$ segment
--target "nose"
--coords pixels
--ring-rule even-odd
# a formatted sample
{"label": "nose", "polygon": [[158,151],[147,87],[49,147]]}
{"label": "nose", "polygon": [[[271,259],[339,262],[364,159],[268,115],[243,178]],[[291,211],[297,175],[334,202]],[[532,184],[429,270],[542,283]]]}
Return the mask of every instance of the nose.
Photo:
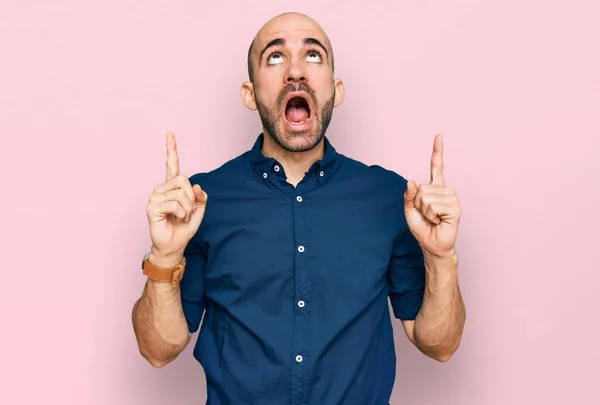
{"label": "nose", "polygon": [[297,63],[291,63],[285,77],[286,84],[292,83],[307,82],[307,79],[305,73],[302,68],[300,64],[296,62]]}

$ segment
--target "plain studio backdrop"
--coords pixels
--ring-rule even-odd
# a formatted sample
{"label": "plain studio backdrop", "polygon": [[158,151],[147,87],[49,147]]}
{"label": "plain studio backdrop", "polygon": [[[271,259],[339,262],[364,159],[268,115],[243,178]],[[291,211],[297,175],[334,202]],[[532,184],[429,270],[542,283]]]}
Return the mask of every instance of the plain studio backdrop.
{"label": "plain studio backdrop", "polygon": [[457,190],[464,211],[459,231],[460,279],[468,314],[462,346],[449,363],[438,363],[423,356],[407,341],[399,321],[394,320],[398,363],[392,405],[520,405],[599,404],[600,320],[597,292],[600,283],[599,222],[600,10],[598,1],[480,0],[332,1],[76,1],[0,1],[0,113],[2,193],[0,327],[1,355],[0,404],[53,404],[84,405],[201,404],[206,400],[202,367],[192,358],[192,343],[173,364],[155,370],[139,355],[131,324],[131,308],[144,286],[140,263],[150,242],[145,207],[152,189],[165,179],[165,132],[173,130],[178,140],[182,173],[209,171],[250,148],[261,129],[258,114],[243,107],[238,90],[246,76],[246,53],[252,37],[266,20],[284,11],[300,11],[315,18],[330,36],[336,56],[336,76],[345,80],[346,102],[335,111],[328,135],[338,151],[369,164],[379,164],[420,182],[427,182],[434,134],[444,134],[445,178]]}

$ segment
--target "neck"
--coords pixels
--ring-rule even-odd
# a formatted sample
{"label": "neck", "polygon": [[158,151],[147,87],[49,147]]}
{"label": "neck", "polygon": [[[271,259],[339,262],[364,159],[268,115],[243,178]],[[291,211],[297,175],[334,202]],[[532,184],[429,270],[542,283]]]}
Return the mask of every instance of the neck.
{"label": "neck", "polygon": [[284,149],[279,145],[265,132],[263,140],[262,152],[264,156],[273,158],[280,162],[284,169],[287,176],[287,181],[295,187],[302,179],[313,163],[323,158],[325,149],[323,138],[313,149],[302,152],[291,152]]}

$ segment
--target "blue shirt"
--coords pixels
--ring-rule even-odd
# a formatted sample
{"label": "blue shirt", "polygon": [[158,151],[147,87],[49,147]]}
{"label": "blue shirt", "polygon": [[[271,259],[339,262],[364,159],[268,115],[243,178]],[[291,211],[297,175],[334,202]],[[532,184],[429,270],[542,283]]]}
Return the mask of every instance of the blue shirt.
{"label": "blue shirt", "polygon": [[379,166],[369,166],[338,153],[326,137],[324,158],[313,164],[296,187],[286,182],[284,167],[274,159],[265,157],[261,151],[263,137],[261,133],[251,149],[210,172],[192,175],[190,182],[201,186],[209,196],[203,223],[184,251],[187,265],[181,284],[182,307],[191,333],[196,332],[204,318],[193,352],[206,373],[208,405],[354,405],[388,405],[395,377],[396,360],[388,297],[396,319],[415,319],[422,303],[425,281],[425,271],[422,251],[407,226],[403,209],[407,181],[402,176]]}

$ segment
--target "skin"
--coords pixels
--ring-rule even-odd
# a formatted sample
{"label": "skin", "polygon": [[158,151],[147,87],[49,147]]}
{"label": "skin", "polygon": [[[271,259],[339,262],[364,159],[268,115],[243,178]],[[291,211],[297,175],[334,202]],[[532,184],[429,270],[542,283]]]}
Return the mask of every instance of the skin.
{"label": "skin", "polygon": [[[240,95],[246,107],[259,113],[265,135],[262,154],[275,158],[283,165],[289,183],[296,186],[313,163],[323,158],[325,133],[334,108],[342,104],[344,96],[343,80],[334,78],[333,50],[326,34],[314,20],[297,13],[286,13],[269,20],[257,33],[250,51],[250,70],[253,77],[241,85]],[[429,183],[417,185],[415,181],[409,181],[405,196],[405,213],[408,225],[423,250],[426,270],[426,286],[423,304],[415,320],[401,320],[410,341],[424,354],[439,361],[448,361],[459,347],[465,321],[465,309],[458,283],[458,257],[455,246],[461,210],[455,190],[445,185],[443,174],[442,137],[436,135],[431,161],[431,178]],[[152,242],[149,261],[160,267],[172,267],[182,261],[184,249],[201,224],[209,196],[197,185],[192,187],[187,176],[179,173],[179,160],[174,136],[170,132],[167,136],[166,180],[152,192],[146,208]],[[182,309],[179,286],[148,279],[141,296],[133,306],[132,322],[140,353],[152,366],[161,367],[171,362],[185,349],[191,338]],[[310,105],[311,117],[306,127],[301,129],[289,125],[284,118],[286,96],[303,95]],[[305,42],[308,37],[322,45]],[[275,39],[283,40],[276,44],[271,43]]]}
{"label": "skin", "polygon": [[[182,262],[184,249],[201,224],[209,196],[197,185],[191,186],[187,176],[179,172],[179,161],[174,134],[168,133],[166,143],[167,154],[166,163],[166,180],[156,187],[150,197],[146,209],[152,243],[151,252],[148,260],[159,267],[168,268]],[[133,328],[141,355],[154,367],[162,367],[171,362],[185,349],[191,338],[183,311],[179,286],[173,287],[170,283],[158,282],[148,278],[141,297],[135,303],[132,312]]]}
{"label": "skin", "polygon": [[403,320],[402,324],[409,339],[419,350],[428,356],[439,361],[448,361],[457,350],[460,344],[466,318],[465,308],[458,282],[458,255],[455,247],[461,213],[461,209],[455,189],[445,185],[443,169],[443,146],[441,134],[435,136],[430,168],[430,183],[418,185],[414,180],[409,180],[404,197],[405,207],[405,214],[409,228],[423,250],[426,270],[426,286],[422,307],[414,321]]}
{"label": "skin", "polygon": [[[256,35],[251,51],[251,68],[254,73],[252,81],[247,81],[242,84],[240,92],[242,100],[246,107],[260,114],[265,135],[263,154],[277,159],[283,166],[288,177],[287,181],[294,186],[303,178],[304,174],[314,162],[322,158],[324,153],[323,137],[328,121],[327,115],[332,113],[332,109],[342,104],[344,96],[344,87],[341,79],[335,79],[333,75],[333,52],[329,39],[321,27],[313,20],[301,14],[287,13],[276,17],[265,24]],[[301,90],[306,87],[307,91],[298,91],[297,94],[307,94],[310,100],[311,124],[307,129],[301,132],[293,131],[286,126],[283,116],[285,104],[281,99],[282,94],[286,94],[286,90]],[[322,46],[304,43],[306,38],[315,38]],[[286,43],[267,47],[270,42],[277,39],[283,39]],[[277,56],[270,55],[272,51],[277,51]],[[269,118],[275,121],[269,126]]]}

